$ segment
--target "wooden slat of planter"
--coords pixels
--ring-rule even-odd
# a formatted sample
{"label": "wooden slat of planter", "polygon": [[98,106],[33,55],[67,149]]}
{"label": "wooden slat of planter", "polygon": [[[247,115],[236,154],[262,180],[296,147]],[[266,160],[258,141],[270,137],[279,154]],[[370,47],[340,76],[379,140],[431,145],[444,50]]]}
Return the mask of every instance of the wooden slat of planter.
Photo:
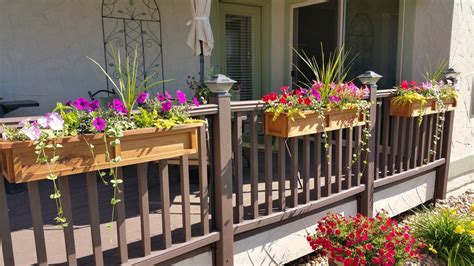
{"label": "wooden slat of planter", "polygon": [[298,138],[294,137],[296,138],[291,138],[291,177],[290,181],[291,197],[291,206],[294,207],[298,206]]}
{"label": "wooden slat of planter", "polygon": [[309,184],[310,172],[310,137],[311,136],[307,135],[303,137],[303,172],[302,170],[303,178],[303,203],[305,204],[309,202],[310,200],[310,188]]}
{"label": "wooden slat of planter", "polygon": [[266,210],[266,214],[269,215],[271,214],[273,209],[272,194],[273,175],[273,171],[272,166],[273,168],[272,160],[273,162],[273,157],[272,136],[267,135],[263,138],[265,138],[265,196]]}
{"label": "wooden slat of planter", "polygon": [[171,235],[170,212],[170,197],[169,192],[170,188],[169,183],[169,177],[168,160],[159,160],[160,186],[161,205],[162,223],[162,231],[164,244],[165,248],[171,247],[172,243]]}
{"label": "wooden slat of planter", "polygon": [[332,182],[332,143],[331,145],[332,139],[332,132],[325,132],[326,135],[327,133],[327,141],[329,145],[328,149],[326,150],[325,148],[325,152],[323,155],[324,160],[323,161],[325,166],[325,171],[324,175],[325,179],[325,185],[323,188],[323,196],[327,197],[331,195],[332,193],[332,188],[331,190]]}
{"label": "wooden slat of planter", "polygon": [[319,133],[314,135],[315,143],[314,147],[315,161],[314,160],[315,167],[314,184],[315,182],[314,188],[315,186],[315,200],[317,200],[321,198],[321,168],[322,164],[321,143],[321,133]]}
{"label": "wooden slat of planter", "polygon": [[334,131],[336,143],[335,148],[335,167],[335,192],[338,193],[342,190],[342,161],[343,157],[342,150],[342,129],[341,129]]}
{"label": "wooden slat of planter", "polygon": [[235,119],[234,119],[232,139],[233,143],[234,163],[234,178],[233,182],[234,186],[234,190],[236,198],[236,206],[234,209],[234,223],[241,223],[244,219],[243,193],[243,168],[242,145],[242,129],[242,117],[241,113],[237,112],[234,115]]}
{"label": "wooden slat of planter", "polygon": [[345,162],[346,160],[345,169],[345,179],[343,185],[343,189],[348,189],[352,187],[352,169],[351,164],[352,166],[353,152],[353,148],[352,150],[353,144],[353,128],[348,128],[346,131],[347,134],[346,139],[346,149]]}
{"label": "wooden slat of planter", "polygon": [[140,218],[141,234],[141,238],[142,248],[144,256],[150,255],[151,251],[150,226],[149,209],[148,183],[148,163],[137,164],[138,186],[138,193]]}
{"label": "wooden slat of planter", "polygon": [[[154,128],[148,128],[125,131],[119,147],[121,151],[121,161],[113,165],[118,167],[180,156],[197,152],[197,129],[201,123],[178,126],[172,130],[165,131]],[[66,137],[55,140],[64,146],[56,151],[60,158],[56,164],[50,165],[55,175],[62,176],[87,172],[101,169],[109,169],[110,165],[105,154],[106,147],[102,138],[103,134],[85,135],[74,137]],[[34,146],[31,141],[18,142],[0,141],[0,151],[8,162],[2,168],[4,175],[12,182],[25,182],[44,179],[51,172],[47,164],[36,163],[36,155],[34,151]],[[94,158],[85,140],[94,146]]]}
{"label": "wooden slat of planter", "polygon": [[5,187],[5,181],[2,174],[0,172],[0,235],[2,250],[3,259],[4,265],[13,265],[15,264],[14,260],[14,256],[12,242],[10,224],[10,220],[6,194]]}
{"label": "wooden slat of planter", "polygon": [[286,162],[285,156],[286,154],[286,146],[285,139],[280,137],[279,139],[278,137],[278,191],[279,199],[278,197],[279,207],[280,211],[281,211],[285,210],[286,206],[285,186],[286,176],[286,172],[285,174],[286,168],[285,166]]}
{"label": "wooden slat of planter", "polygon": [[30,207],[32,219],[32,223],[34,232],[35,244],[37,260],[38,265],[46,265],[48,264],[47,260],[47,256],[45,238],[43,228],[42,209],[41,205],[39,189],[38,185],[38,181],[28,183],[28,191]]}
{"label": "wooden slat of planter", "polygon": [[205,235],[209,234],[210,231],[209,226],[209,198],[208,175],[207,167],[208,165],[207,160],[208,156],[207,151],[206,133],[206,129],[205,124],[199,128],[198,132],[198,136],[199,166],[199,186],[200,208],[201,226],[202,234]]}
{"label": "wooden slat of planter", "polygon": [[398,145],[399,135],[399,122],[400,118],[398,117],[393,117],[392,119],[391,138],[392,142],[391,140],[390,150],[391,150],[389,158],[389,174],[391,175],[395,174],[396,170],[396,165],[398,153],[398,149],[399,143]]}
{"label": "wooden slat of planter", "polygon": [[88,203],[89,217],[89,221],[91,229],[91,234],[93,254],[94,255],[95,265],[103,265],[103,256],[101,244],[100,222],[99,205],[98,201],[97,184],[97,179],[96,172],[88,172],[86,175],[87,183]]}
{"label": "wooden slat of planter", "polygon": [[[353,168],[354,176],[352,181],[352,185],[357,187],[360,186],[361,178],[361,161],[363,160],[362,155],[360,155],[356,162],[353,164]],[[354,128],[355,132],[355,148],[354,148],[356,152],[359,152],[361,148],[361,144],[360,143],[362,135],[362,130],[360,126]]]}
{"label": "wooden slat of planter", "polygon": [[[125,205],[125,201],[123,184],[117,184],[120,191],[116,197],[121,201],[115,205],[116,211],[115,209],[116,215],[116,225],[117,233],[118,247],[120,258],[121,263],[126,263],[128,260],[128,250],[126,232],[126,220]],[[123,170],[121,166],[116,169],[117,173],[117,178],[123,180]]]}
{"label": "wooden slat of planter", "polygon": [[382,172],[381,176],[385,178],[388,174],[389,166],[388,168],[389,162],[388,160],[389,156],[389,147],[390,125],[390,121],[389,110],[386,108],[390,108],[389,101],[389,99],[384,99],[383,102],[383,118],[381,122],[383,125],[382,151],[382,157],[381,166]]}
{"label": "wooden slat of planter", "polygon": [[258,193],[259,189],[258,188],[258,143],[257,120],[258,118],[256,111],[252,111],[249,118],[250,128],[250,169],[251,191],[251,202],[252,218],[254,219],[258,218],[259,214]]}
{"label": "wooden slat of planter", "polygon": [[303,111],[305,117],[296,116],[291,119],[284,113],[279,115],[279,117],[273,122],[273,113],[267,112],[265,114],[265,134],[274,136],[287,138],[307,135],[322,132],[337,130],[354,126],[365,124],[365,117],[362,115],[357,115],[357,109],[347,109],[345,110],[338,110],[324,111],[325,119],[319,118],[319,114],[315,111]]}
{"label": "wooden slat of planter", "polygon": [[181,190],[182,204],[182,217],[184,236],[185,241],[189,241],[192,237],[191,232],[191,224],[190,201],[190,194],[189,173],[189,169],[188,156],[184,155],[180,157]]}
{"label": "wooden slat of planter", "polygon": [[69,185],[69,179],[67,176],[65,177],[58,178],[58,185],[61,192],[61,202],[65,218],[66,218],[68,225],[67,227],[63,229],[65,241],[66,253],[68,265],[77,265],[75,245],[74,236],[74,229],[71,203],[71,199]]}

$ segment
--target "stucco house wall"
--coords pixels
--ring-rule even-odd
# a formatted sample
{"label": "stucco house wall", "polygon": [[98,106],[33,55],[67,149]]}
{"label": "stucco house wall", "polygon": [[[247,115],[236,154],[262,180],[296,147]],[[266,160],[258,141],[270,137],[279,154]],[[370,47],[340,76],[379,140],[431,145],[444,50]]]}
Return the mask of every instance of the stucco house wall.
{"label": "stucco house wall", "polygon": [[[93,91],[105,88],[105,78],[94,64],[85,57],[89,56],[99,62],[104,62],[101,19],[101,1],[57,0],[52,1],[40,0],[36,1],[22,0],[0,0],[0,96],[7,100],[35,99],[40,103],[40,108],[24,108],[11,113],[10,116],[17,116],[41,114],[52,109],[57,101],[63,101],[87,95],[88,89]],[[162,37],[165,79],[175,79],[166,86],[171,90],[186,89],[186,76],[191,75],[197,77],[199,72],[199,58],[192,56],[191,50],[185,42],[189,28],[185,24],[191,17],[190,0],[158,0],[162,21]]]}

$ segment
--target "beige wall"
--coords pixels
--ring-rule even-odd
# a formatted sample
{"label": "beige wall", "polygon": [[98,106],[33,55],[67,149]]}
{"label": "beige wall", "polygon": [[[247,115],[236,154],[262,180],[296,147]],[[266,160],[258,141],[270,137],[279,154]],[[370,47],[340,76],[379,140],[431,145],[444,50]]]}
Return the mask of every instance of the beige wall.
{"label": "beige wall", "polygon": [[[105,87],[105,79],[94,65],[86,59],[87,55],[103,63],[103,53],[101,19],[101,1],[57,0],[52,1],[40,0],[33,1],[25,0],[0,0],[0,96],[7,100],[34,99],[41,103],[39,108],[27,108],[13,112],[10,116],[41,114],[52,109],[56,102],[87,95],[88,90],[96,90]],[[171,90],[182,89],[186,88],[185,80],[188,75],[198,76],[199,68],[198,58],[191,55],[191,50],[185,43],[188,30],[186,23],[191,17],[189,0],[157,0],[162,16],[162,34],[165,76],[166,79],[176,78],[167,86]]]}

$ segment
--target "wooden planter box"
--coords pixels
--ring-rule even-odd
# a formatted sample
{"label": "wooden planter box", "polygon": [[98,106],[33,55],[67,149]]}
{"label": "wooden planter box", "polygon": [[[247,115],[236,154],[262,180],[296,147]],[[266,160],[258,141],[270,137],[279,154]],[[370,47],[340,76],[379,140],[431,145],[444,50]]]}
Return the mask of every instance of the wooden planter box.
{"label": "wooden planter box", "polygon": [[325,117],[322,119],[318,117],[318,113],[314,111],[304,111],[306,118],[300,117],[301,116],[294,117],[294,122],[289,118],[287,114],[282,114],[273,122],[273,113],[266,112],[264,121],[265,133],[267,135],[286,138],[307,135],[327,131],[337,130],[339,129],[362,125],[365,123],[365,117],[363,114],[357,115],[357,109],[348,109],[346,110],[333,110],[324,112]]}
{"label": "wooden planter box", "polygon": [[[441,112],[440,111],[440,108],[435,100],[428,100],[426,104],[422,106],[419,102],[408,103],[398,104],[390,102],[390,116],[411,117],[417,117],[421,115],[427,115]],[[450,99],[452,100],[443,101],[446,107],[446,111],[451,111],[455,109],[457,105],[457,99]]]}
{"label": "wooden planter box", "polygon": [[[59,138],[56,142],[64,146],[57,149],[58,161],[51,165],[53,173],[58,176],[63,176],[111,168],[111,163],[106,160],[105,151],[107,147],[112,158],[120,155],[121,161],[117,163],[112,163],[113,167],[125,166],[158,160],[176,157],[197,152],[197,132],[202,122],[177,126],[170,130],[165,130],[154,128],[148,128],[125,131],[123,136],[120,140],[120,144],[113,147],[109,145],[106,147],[103,138],[104,134],[86,135]],[[2,172],[9,182],[19,183],[45,179],[49,172],[47,164],[37,163],[32,141],[0,141],[0,152]],[[85,140],[94,146],[95,161]],[[46,153],[51,157],[52,152],[49,148]],[[108,139],[108,143],[114,139]]]}

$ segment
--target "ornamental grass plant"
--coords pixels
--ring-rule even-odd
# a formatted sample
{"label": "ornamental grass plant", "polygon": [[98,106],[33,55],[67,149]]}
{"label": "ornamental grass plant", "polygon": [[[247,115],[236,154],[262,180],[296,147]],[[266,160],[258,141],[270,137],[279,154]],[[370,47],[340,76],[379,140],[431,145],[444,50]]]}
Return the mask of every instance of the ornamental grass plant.
{"label": "ornamental grass plant", "polygon": [[460,214],[454,209],[445,208],[437,209],[427,209],[416,214],[409,224],[413,229],[414,236],[424,241],[426,245],[426,250],[430,253],[446,262],[448,266],[455,265],[474,265],[474,204],[469,214]]}

